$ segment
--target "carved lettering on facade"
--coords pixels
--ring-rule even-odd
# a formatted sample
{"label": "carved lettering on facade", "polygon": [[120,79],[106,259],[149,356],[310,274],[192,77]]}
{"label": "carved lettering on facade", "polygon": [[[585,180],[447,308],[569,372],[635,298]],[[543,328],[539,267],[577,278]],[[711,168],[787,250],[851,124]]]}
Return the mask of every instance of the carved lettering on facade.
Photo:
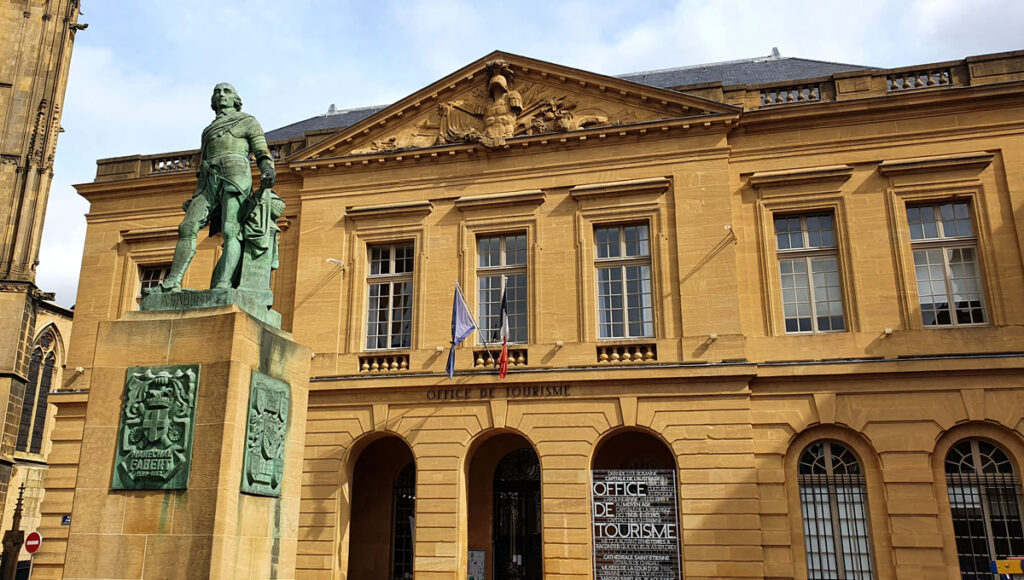
{"label": "carved lettering on facade", "polygon": [[249,494],[273,497],[280,497],[290,404],[290,389],[288,383],[253,370],[251,377],[248,418],[247,422],[241,491]]}
{"label": "carved lettering on facade", "polygon": [[528,385],[501,387],[451,388],[429,389],[426,393],[426,399],[432,401],[459,401],[472,400],[538,398],[564,398],[572,396],[570,392],[571,385],[566,384],[557,385]]}
{"label": "carved lettering on facade", "polygon": [[127,372],[112,487],[116,489],[134,490],[145,489],[188,489],[200,364],[128,368]]}

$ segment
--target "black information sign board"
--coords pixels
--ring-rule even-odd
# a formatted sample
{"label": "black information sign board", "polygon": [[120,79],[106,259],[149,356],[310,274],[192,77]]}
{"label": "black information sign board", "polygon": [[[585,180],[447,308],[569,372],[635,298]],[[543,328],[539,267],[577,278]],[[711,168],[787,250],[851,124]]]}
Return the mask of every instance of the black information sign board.
{"label": "black information sign board", "polygon": [[632,469],[610,470],[592,470],[592,502],[595,580],[681,580],[675,471],[662,469]]}

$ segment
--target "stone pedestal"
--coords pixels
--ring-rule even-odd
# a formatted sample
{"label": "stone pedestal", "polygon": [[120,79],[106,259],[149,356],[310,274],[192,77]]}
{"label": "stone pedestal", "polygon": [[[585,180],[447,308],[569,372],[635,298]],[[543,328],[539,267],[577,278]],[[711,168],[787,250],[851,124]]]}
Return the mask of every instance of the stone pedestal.
{"label": "stone pedestal", "polygon": [[[158,578],[163,579],[240,578],[294,578],[296,554],[310,351],[291,340],[290,334],[261,323],[235,305],[183,311],[132,312],[120,321],[100,323],[91,378],[63,574],[64,578]],[[132,478],[114,470],[124,470],[126,438],[142,439],[180,436],[184,423],[159,423],[161,405],[168,404],[174,414],[172,380],[187,384],[188,374],[168,375],[148,388],[155,402],[136,417],[131,436],[122,426],[127,373],[140,377],[138,367],[191,368],[198,364],[190,470],[185,484],[178,475],[162,489],[146,489],[145,474],[159,478],[167,463],[134,463]],[[274,474],[263,487],[253,486],[250,471],[247,488],[266,491],[276,485],[281,497],[268,497],[242,492],[243,468],[252,470],[253,455],[247,464],[247,423],[268,431],[283,412],[287,417],[287,434],[269,442],[269,449],[283,444],[283,472],[263,463],[264,472]],[[260,377],[258,412],[269,413],[257,422],[250,417],[250,386],[254,376]],[[287,383],[291,401],[282,402],[280,382]],[[135,452],[135,458],[158,457],[156,451]],[[267,390],[268,381],[279,390]],[[124,491],[113,487],[137,487]]]}

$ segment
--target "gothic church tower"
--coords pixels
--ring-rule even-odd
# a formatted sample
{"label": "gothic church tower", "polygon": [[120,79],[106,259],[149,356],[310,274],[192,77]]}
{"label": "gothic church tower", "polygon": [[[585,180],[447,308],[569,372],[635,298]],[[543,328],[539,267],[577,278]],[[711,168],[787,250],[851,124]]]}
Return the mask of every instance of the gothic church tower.
{"label": "gothic church tower", "polygon": [[54,296],[40,291],[34,284],[44,218],[53,172],[53,164],[75,33],[87,26],[79,23],[79,0],[8,0],[0,4],[0,507],[4,504],[11,472],[29,369],[32,340],[36,333],[36,316],[39,303]]}

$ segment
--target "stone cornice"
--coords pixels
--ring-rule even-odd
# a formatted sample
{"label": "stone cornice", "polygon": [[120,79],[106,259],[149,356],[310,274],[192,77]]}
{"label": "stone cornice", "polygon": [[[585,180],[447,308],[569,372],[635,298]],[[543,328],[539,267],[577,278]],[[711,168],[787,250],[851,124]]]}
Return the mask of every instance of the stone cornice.
{"label": "stone cornice", "polygon": [[145,207],[136,209],[108,211],[90,212],[84,215],[88,224],[116,222],[120,222],[132,219],[138,219],[142,218],[151,219],[156,219],[175,218],[177,224],[184,217],[184,213],[180,206]]}
{"label": "stone cornice", "polygon": [[496,194],[469,196],[463,196],[456,199],[454,203],[458,208],[462,210],[514,205],[539,204],[544,202],[546,195],[544,191],[540,190],[527,190]]}
{"label": "stone cornice", "polygon": [[433,204],[429,201],[415,201],[413,202],[406,202],[360,206],[353,206],[346,208],[346,216],[353,219],[368,218],[392,217],[398,215],[420,215],[424,217],[432,212]]}
{"label": "stone cornice", "polygon": [[881,174],[889,176],[921,172],[928,172],[967,169],[981,170],[988,166],[994,158],[994,154],[986,152],[970,152],[957,154],[882,161],[878,169]]}
{"label": "stone cornice", "polygon": [[846,165],[834,165],[817,167],[760,172],[752,174],[749,179],[750,184],[759,190],[785,186],[824,182],[845,182],[852,176],[853,167]]}
{"label": "stone cornice", "polygon": [[[559,187],[571,187],[580,182],[574,176],[591,174],[595,171],[616,171],[642,166],[650,168],[671,166],[676,163],[727,159],[729,151],[728,147],[714,146],[652,153],[640,150],[634,154],[604,158],[593,161],[575,161],[527,165],[503,171],[492,176],[491,182],[497,185],[505,182],[513,185],[523,179],[556,175],[561,178]],[[379,179],[354,189],[349,187],[343,192],[339,192],[337,186],[332,184],[305,188],[299,193],[303,200],[319,199],[349,195],[374,195],[399,190],[411,195],[417,191],[433,191],[436,187],[436,175],[414,173],[400,178]],[[467,174],[460,176],[455,175],[445,180],[446,186],[454,188],[472,186],[480,181],[478,174]]]}
{"label": "stone cornice", "polygon": [[570,188],[570,194],[573,199],[582,199],[605,196],[619,196],[633,194],[651,193],[660,194],[667,190],[671,182],[666,177],[652,178],[582,185]]}
{"label": "stone cornice", "polygon": [[291,169],[296,172],[364,167],[376,167],[392,162],[425,162],[451,158],[462,159],[475,156],[483,151],[492,156],[504,152],[512,152],[528,148],[570,144],[583,145],[588,143],[607,144],[618,138],[629,137],[637,138],[663,136],[667,134],[678,136],[682,132],[692,132],[713,130],[726,131],[735,125],[740,116],[738,112],[669,119],[664,119],[640,123],[598,127],[565,132],[508,138],[505,145],[489,151],[479,144],[456,144],[395,151],[356,154],[329,158],[321,158],[290,162]]}
{"label": "stone cornice", "polygon": [[178,236],[177,226],[165,226],[161,227],[141,228],[121,231],[121,236],[125,241],[136,242],[171,239]]}

